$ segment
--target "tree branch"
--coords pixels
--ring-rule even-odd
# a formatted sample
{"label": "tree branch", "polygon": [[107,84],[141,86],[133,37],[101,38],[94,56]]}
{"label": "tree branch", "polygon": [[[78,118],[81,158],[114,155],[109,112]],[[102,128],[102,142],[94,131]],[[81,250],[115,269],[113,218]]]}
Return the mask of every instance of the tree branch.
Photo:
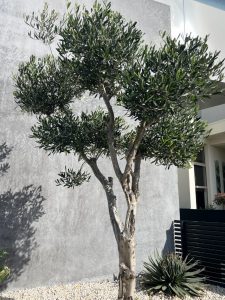
{"label": "tree branch", "polygon": [[130,203],[127,210],[126,216],[124,229],[124,233],[127,238],[131,238],[134,234],[135,230],[135,225],[136,209],[137,203],[138,202],[134,201]]}
{"label": "tree branch", "polygon": [[114,196],[113,189],[113,178],[111,177],[109,177],[109,187],[110,187],[109,191],[106,191],[106,195],[107,195],[109,211],[110,217],[113,227],[114,232],[117,242],[119,242],[120,236],[124,229],[124,226],[120,219],[119,214],[118,216],[117,201],[115,194]]}
{"label": "tree branch", "polygon": [[110,154],[114,170],[116,175],[120,182],[122,182],[122,174],[118,161],[116,150],[114,144],[115,140],[114,139],[114,134],[115,118],[112,106],[111,107],[110,101],[106,94],[104,94],[103,97],[105,103],[109,114],[109,120],[107,128],[108,142]]}
{"label": "tree branch", "polygon": [[129,152],[127,156],[127,161],[123,175],[122,182],[123,186],[126,182],[127,174],[131,171],[132,171],[133,162],[135,158],[139,147],[142,139],[144,135],[146,127],[147,127],[146,122],[143,122],[139,125],[141,126],[138,126],[136,135],[135,139],[130,148]]}
{"label": "tree branch", "polygon": [[110,214],[110,218],[116,240],[119,241],[120,236],[123,231],[123,225],[118,214],[117,205],[117,200],[115,194],[114,196],[113,187],[113,179],[112,177],[106,178],[102,173],[99,168],[97,164],[97,160],[98,159],[94,158],[89,159],[83,152],[81,155],[84,160],[91,168],[94,174],[98,180],[99,180],[103,187],[105,191],[107,197],[109,213]]}
{"label": "tree branch", "polygon": [[141,162],[142,158],[140,153],[138,153],[135,158],[134,165],[134,172],[132,174],[133,178],[132,185],[132,189],[138,199],[139,197],[139,184],[140,174]]}
{"label": "tree branch", "polygon": [[93,172],[96,177],[100,182],[104,188],[109,184],[109,181],[107,179],[102,173],[98,167],[97,163],[97,159],[95,158],[91,158],[89,159],[83,152],[81,155],[84,160],[91,168]]}

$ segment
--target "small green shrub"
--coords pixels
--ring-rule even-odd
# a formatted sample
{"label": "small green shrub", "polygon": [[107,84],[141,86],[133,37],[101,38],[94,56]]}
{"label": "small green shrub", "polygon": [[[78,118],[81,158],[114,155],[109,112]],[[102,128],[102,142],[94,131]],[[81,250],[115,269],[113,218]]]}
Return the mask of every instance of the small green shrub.
{"label": "small green shrub", "polygon": [[217,193],[215,196],[214,203],[219,206],[224,205],[225,205],[225,193]]}
{"label": "small green shrub", "polygon": [[1,284],[4,280],[8,279],[7,278],[10,274],[10,269],[6,266],[5,265],[5,261],[7,254],[5,251],[1,250],[0,251],[0,282]]}
{"label": "small green shrub", "polygon": [[181,298],[188,296],[200,296],[204,290],[204,286],[203,282],[205,278],[200,276],[199,276],[204,269],[197,269],[198,263],[192,260],[187,258],[183,260],[178,256],[174,254],[169,254],[162,257],[157,254],[154,258],[149,258],[149,262],[145,262],[144,265],[145,270],[142,272],[141,281],[142,286],[147,290],[148,294],[153,294],[161,292],[169,296],[175,295]]}

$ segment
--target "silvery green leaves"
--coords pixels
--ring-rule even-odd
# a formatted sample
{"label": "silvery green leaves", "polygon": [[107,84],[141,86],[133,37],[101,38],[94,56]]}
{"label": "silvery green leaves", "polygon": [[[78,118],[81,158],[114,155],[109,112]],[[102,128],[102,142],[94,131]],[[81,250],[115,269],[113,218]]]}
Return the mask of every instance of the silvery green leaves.
{"label": "silvery green leaves", "polygon": [[84,91],[87,90],[91,93],[101,95],[105,90],[111,96],[116,96],[120,88],[119,84],[124,70],[135,58],[141,42],[142,36],[142,32],[136,28],[136,22],[127,22],[119,12],[112,11],[110,3],[101,4],[96,1],[90,10],[77,6],[74,12],[67,16],[65,25],[60,32],[61,39],[57,49],[61,59],[68,67],[71,71],[71,75],[79,80],[80,85]]}
{"label": "silvery green leaves", "polygon": [[[72,111],[59,112],[50,116],[40,117],[38,124],[32,127],[32,137],[35,138],[40,145],[40,147],[52,153],[62,153],[60,152],[69,153],[84,154],[90,157],[98,157],[102,155],[109,155],[106,130],[107,132],[108,115],[102,110],[100,109],[88,114],[82,112],[80,116],[75,116]],[[115,146],[117,147],[120,143],[121,133],[125,128],[123,119],[118,117],[115,121],[115,130],[114,134],[115,138]]]}
{"label": "silvery green leaves", "polygon": [[56,25],[56,21],[58,20],[58,14],[54,9],[50,11],[49,10],[48,5],[46,2],[42,11],[39,15],[36,15],[33,11],[32,15],[24,15],[25,23],[28,25],[32,28],[32,31],[29,31],[28,35],[32,38],[34,39],[41,40],[44,44],[48,44],[48,45],[52,43],[55,37],[59,32],[60,27]]}
{"label": "silvery green leaves", "polygon": [[56,180],[57,187],[61,185],[68,188],[73,188],[76,186],[80,186],[82,183],[87,182],[89,181],[91,176],[87,172],[83,171],[82,170],[82,166],[77,172],[72,169],[67,169],[65,166],[65,171],[58,174],[60,178]]}
{"label": "silvery green leaves", "polygon": [[187,35],[184,39],[178,38],[163,37],[164,45],[160,48],[150,47],[146,46],[140,50],[140,54],[129,69],[125,70],[123,84],[124,90],[119,99],[119,103],[127,109],[131,116],[140,121],[144,120],[151,123],[168,114],[176,114],[178,107],[195,106],[197,101],[201,101],[219,91],[218,82],[222,80],[223,76],[223,61],[218,61],[219,52],[211,53],[208,51],[207,38],[203,39]]}
{"label": "silvery green leaves", "polygon": [[[52,153],[59,152],[84,154],[90,157],[110,156],[109,143],[112,149],[107,133],[108,115],[101,111],[78,115],[72,109],[71,105],[79,97],[86,92],[96,96],[96,102],[102,101],[103,105],[108,101],[114,110],[114,104],[122,106],[127,111],[127,115],[136,120],[138,125],[144,124],[144,134],[137,152],[143,159],[151,159],[157,164],[162,164],[168,167],[172,165],[180,167],[188,165],[203,145],[203,140],[207,136],[205,123],[198,118],[198,102],[220,91],[217,82],[222,79],[223,61],[218,60],[218,52],[212,53],[208,51],[207,38],[192,37],[188,35],[183,38],[173,38],[163,35],[163,45],[158,48],[144,44],[142,40],[143,34],[137,27],[135,22],[127,22],[119,13],[112,10],[110,3],[101,3],[95,2],[90,10],[77,6],[73,7],[68,3],[67,11],[62,20],[63,24],[57,32],[60,36],[56,50],[56,57],[48,56],[36,59],[33,55],[28,62],[20,65],[16,82],[15,98],[22,110],[39,116],[39,123],[32,128],[33,136],[42,148]],[[111,126],[111,136],[114,140],[113,144],[114,162],[115,153],[125,155],[126,160],[138,131],[129,132],[121,118],[122,110],[117,107],[115,125]],[[46,5],[43,12],[37,19],[34,14],[26,20],[34,28],[43,30],[42,40],[49,43],[54,35],[53,23],[58,21],[55,11],[49,13]],[[49,31],[49,39],[46,38]]]}
{"label": "silvery green leaves", "polygon": [[60,61],[50,56],[46,56],[42,58],[37,58],[33,55],[28,62],[20,64],[17,76],[15,76],[15,88],[14,95],[17,103],[23,111],[30,113],[51,115],[56,109],[63,110],[72,102],[74,96],[79,94],[79,89],[75,80],[71,80],[67,69],[63,67]]}
{"label": "silvery green leaves", "polygon": [[197,155],[202,148],[204,144],[205,139],[208,135],[207,126],[206,122],[200,119],[197,109],[194,106],[189,108],[179,108],[176,113],[168,113],[158,119],[158,121],[148,128],[140,146],[139,150],[143,158],[147,159],[151,158],[153,162],[159,165],[164,165],[167,167],[174,165],[178,167],[189,167],[191,162],[195,161]]}

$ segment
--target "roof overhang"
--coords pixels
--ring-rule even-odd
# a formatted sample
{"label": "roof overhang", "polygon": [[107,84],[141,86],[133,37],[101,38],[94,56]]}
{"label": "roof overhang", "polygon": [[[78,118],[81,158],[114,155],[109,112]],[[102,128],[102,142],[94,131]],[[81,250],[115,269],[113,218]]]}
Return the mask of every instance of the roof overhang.
{"label": "roof overhang", "polygon": [[223,119],[209,124],[207,129],[211,130],[209,137],[207,139],[207,143],[214,146],[221,147],[225,148],[225,119]]}

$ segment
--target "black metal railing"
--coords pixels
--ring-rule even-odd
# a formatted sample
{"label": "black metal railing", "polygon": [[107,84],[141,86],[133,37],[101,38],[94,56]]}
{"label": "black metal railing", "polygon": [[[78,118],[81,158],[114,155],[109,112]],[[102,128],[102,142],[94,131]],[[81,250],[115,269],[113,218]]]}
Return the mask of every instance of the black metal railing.
{"label": "black metal railing", "polygon": [[204,216],[204,211],[195,211],[192,215],[190,210],[186,212],[181,213],[181,220],[174,220],[174,232],[175,252],[179,255],[186,257],[187,254],[192,258],[199,261],[199,265],[205,269],[204,272],[208,283],[219,285],[225,287],[225,212],[223,211],[218,212],[218,214],[213,210],[211,216],[208,210]]}

